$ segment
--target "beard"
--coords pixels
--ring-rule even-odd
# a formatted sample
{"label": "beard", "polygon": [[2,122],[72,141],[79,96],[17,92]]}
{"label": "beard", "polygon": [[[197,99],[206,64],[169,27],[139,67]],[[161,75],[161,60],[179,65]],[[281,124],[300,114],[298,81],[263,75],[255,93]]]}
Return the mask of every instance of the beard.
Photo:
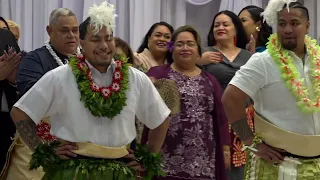
{"label": "beard", "polygon": [[295,42],[290,41],[292,42],[283,42],[282,40],[282,47],[285,49],[290,50],[290,51],[295,49],[297,47],[297,43]]}

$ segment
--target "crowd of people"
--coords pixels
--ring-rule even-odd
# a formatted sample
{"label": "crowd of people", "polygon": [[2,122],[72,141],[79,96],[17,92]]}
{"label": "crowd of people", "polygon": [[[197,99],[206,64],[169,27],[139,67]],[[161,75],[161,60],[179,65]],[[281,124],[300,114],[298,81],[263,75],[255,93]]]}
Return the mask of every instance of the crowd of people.
{"label": "crowd of people", "polygon": [[92,179],[124,180],[131,179],[186,180],[263,180],[292,179],[307,180],[320,178],[320,152],[316,142],[320,137],[320,49],[317,42],[308,36],[310,26],[308,9],[294,0],[271,0],[265,9],[251,5],[243,8],[238,15],[228,10],[221,11],[214,16],[208,35],[206,47],[201,47],[200,35],[195,28],[187,25],[175,29],[166,22],[157,22],[150,27],[137,50],[133,51],[128,43],[113,35],[115,24],[115,6],[106,2],[91,7],[85,20],[79,24],[75,13],[66,8],[58,8],[51,12],[46,30],[50,38],[42,47],[29,52],[21,51],[18,44],[21,30],[18,24],[10,20],[0,17],[0,143],[0,180],[39,179],[55,180]]}

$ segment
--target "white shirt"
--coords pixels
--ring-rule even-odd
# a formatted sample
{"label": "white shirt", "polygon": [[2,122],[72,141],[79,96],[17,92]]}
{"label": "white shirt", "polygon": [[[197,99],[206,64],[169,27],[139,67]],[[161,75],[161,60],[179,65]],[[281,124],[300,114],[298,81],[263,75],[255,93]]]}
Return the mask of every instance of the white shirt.
{"label": "white shirt", "polygon": [[[156,89],[151,81],[145,74],[134,68],[129,67],[129,87],[126,93],[127,98],[126,105],[122,112],[111,120],[107,118],[102,118],[94,117],[89,110],[85,108],[84,104],[80,99],[80,94],[77,83],[70,66],[65,65],[57,68],[45,74],[14,106],[22,110],[37,124],[40,122],[43,117],[50,116],[52,128],[51,133],[59,138],[73,142],[88,142],[109,147],[119,147],[131,143],[136,136],[135,121],[135,115],[144,124],[151,129],[158,127],[169,116],[170,112]],[[114,61],[109,67],[107,73],[102,74],[90,65],[94,81],[100,85],[107,86],[111,84],[112,76],[115,66]]]}
{"label": "white shirt", "polygon": [[[286,86],[284,81],[282,80],[279,68],[267,50],[262,53],[255,53],[246,64],[240,68],[230,83],[240,89],[248,95],[254,100],[254,106],[255,110],[275,125],[291,132],[306,135],[320,135],[319,113],[303,113],[296,104],[297,100],[296,98]],[[310,92],[313,92],[310,77],[310,61],[307,54],[305,60],[305,66],[302,60],[292,52],[290,52],[294,59],[294,63],[300,74],[300,78],[304,78]]]}

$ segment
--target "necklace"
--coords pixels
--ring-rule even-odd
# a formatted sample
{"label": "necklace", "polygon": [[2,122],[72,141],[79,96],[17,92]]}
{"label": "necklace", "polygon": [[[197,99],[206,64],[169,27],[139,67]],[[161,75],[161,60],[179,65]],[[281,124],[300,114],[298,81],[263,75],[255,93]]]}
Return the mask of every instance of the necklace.
{"label": "necklace", "polygon": [[235,51],[233,51],[235,52],[231,54],[233,54],[230,58],[229,60],[229,57],[217,46],[215,46],[217,50],[221,53],[226,57],[227,57],[229,61],[233,61],[235,58],[237,54]]}
{"label": "necklace", "polygon": [[173,70],[178,72],[186,76],[190,77],[194,76],[194,74],[197,69],[196,65],[193,70],[189,72],[186,73],[182,71],[178,68],[177,67],[177,66],[173,63],[171,67]]}
{"label": "necklace", "polygon": [[[49,41],[45,42],[45,46],[46,48],[56,61],[59,66],[65,65],[64,64],[62,61],[55,52],[49,42],[47,42]],[[78,46],[77,49],[76,54],[81,54],[80,49]],[[68,64],[68,60],[66,60],[66,64]]]}
{"label": "necklace", "polygon": [[88,108],[93,116],[98,117],[107,117],[111,119],[117,115],[121,113],[122,109],[126,106],[126,90],[128,89],[129,65],[126,58],[122,56],[117,56],[115,61],[117,65],[114,73],[113,74],[112,83],[107,87],[101,87],[94,82],[91,72],[88,65],[85,60],[85,58],[82,54],[77,56],[71,57],[69,64],[76,79],[81,96],[80,100],[84,102],[86,108]]}
{"label": "necklace", "polygon": [[[290,54],[288,50],[282,48],[281,44],[278,40],[276,33],[270,36],[267,48],[274,60],[278,65],[280,70],[282,79],[285,81],[286,85],[291,92],[297,99],[297,105],[301,111],[306,112],[320,112],[320,47],[317,43],[317,41],[308,36],[305,36],[305,43],[307,51],[310,57],[310,67],[312,87],[311,89],[305,86],[304,79],[300,79],[299,72],[294,64],[294,59]],[[311,95],[310,90],[314,90]]]}

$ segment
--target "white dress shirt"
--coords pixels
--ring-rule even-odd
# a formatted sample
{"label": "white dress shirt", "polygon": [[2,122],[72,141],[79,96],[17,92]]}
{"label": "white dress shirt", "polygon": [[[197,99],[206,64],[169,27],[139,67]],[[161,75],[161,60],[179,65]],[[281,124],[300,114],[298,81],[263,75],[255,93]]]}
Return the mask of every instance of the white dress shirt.
{"label": "white dress shirt", "polygon": [[[291,132],[306,135],[320,135],[320,128],[319,113],[303,113],[297,105],[297,99],[286,86],[284,81],[282,80],[279,68],[267,50],[262,53],[257,53],[252,56],[246,65],[242,66],[231,81],[230,84],[234,85],[250,96],[254,101],[254,106],[255,110],[275,125]],[[309,90],[312,97],[313,93],[310,75],[310,61],[307,54],[305,58],[305,66],[302,60],[292,52],[290,52],[294,59],[294,63],[300,74],[300,78],[305,78],[305,83]]]}
{"label": "white dress shirt", "polygon": [[[119,147],[131,143],[136,136],[135,121],[135,116],[150,129],[154,129],[164,122],[169,115],[170,111],[163,101],[161,97],[149,78],[145,74],[134,68],[129,67],[129,87],[126,93],[127,99],[126,104],[121,113],[111,120],[105,117],[99,118],[93,116],[80,99],[80,94],[76,80],[69,65],[63,65],[45,74],[14,106],[22,110],[38,125],[43,117],[50,116],[52,128],[51,134],[68,141],[75,142],[89,142],[109,147]],[[109,86],[112,81],[112,75],[115,68],[115,64],[113,60],[106,73],[101,73],[89,64],[94,81],[101,86]]]}

